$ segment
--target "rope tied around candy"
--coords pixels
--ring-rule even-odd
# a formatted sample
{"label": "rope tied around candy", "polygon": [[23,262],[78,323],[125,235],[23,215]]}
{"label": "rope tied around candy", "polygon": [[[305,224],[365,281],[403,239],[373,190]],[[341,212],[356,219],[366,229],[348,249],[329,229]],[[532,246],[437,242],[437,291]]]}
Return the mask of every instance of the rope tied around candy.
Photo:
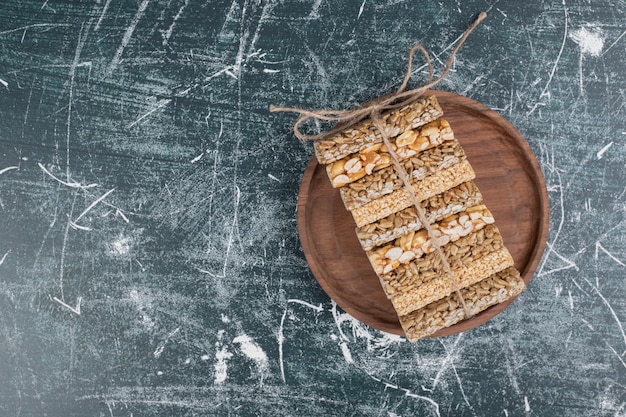
{"label": "rope tied around candy", "polygon": [[[401,108],[415,101],[427,91],[441,82],[445,77],[451,68],[457,53],[467,38],[473,31],[487,16],[486,12],[481,12],[471,25],[459,39],[439,77],[433,80],[433,68],[428,51],[418,43],[414,44],[409,51],[407,69],[403,82],[396,92],[384,98],[364,104],[360,107],[350,110],[334,110],[330,109],[314,110],[309,110],[298,108],[270,106],[270,112],[293,112],[301,114],[294,125],[294,134],[303,141],[322,139],[344,130],[369,117],[381,134],[384,143],[392,160],[394,167],[411,199],[412,204],[415,208],[420,222],[426,230],[432,242],[432,246],[442,262],[442,266],[463,308],[465,318],[470,318],[472,314],[463,297],[459,283],[455,276],[438,240],[433,234],[433,228],[411,185],[409,175],[400,162],[382,122],[381,113]],[[424,55],[428,68],[428,81],[423,85],[414,89],[405,91],[412,74],[413,55],[419,50]],[[329,130],[320,134],[310,135],[302,133],[299,128],[305,122],[312,119],[335,122],[335,126]]]}

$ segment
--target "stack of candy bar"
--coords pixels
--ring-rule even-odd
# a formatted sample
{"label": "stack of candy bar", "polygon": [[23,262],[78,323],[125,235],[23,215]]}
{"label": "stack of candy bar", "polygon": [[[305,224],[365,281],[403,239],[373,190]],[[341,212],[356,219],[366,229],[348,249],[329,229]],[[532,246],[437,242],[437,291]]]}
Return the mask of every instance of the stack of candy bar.
{"label": "stack of candy bar", "polygon": [[[475,174],[449,124],[442,116],[443,112],[434,95],[421,98],[408,106],[382,114],[382,124],[391,145],[410,181],[410,186],[429,223],[430,234],[421,221],[412,197],[397,171],[381,134],[370,118],[315,143],[316,158],[324,164],[333,187],[339,188],[345,206],[352,214],[357,225],[356,234],[374,269],[387,296],[391,300],[407,338],[412,341],[429,335],[519,294],[525,286],[494,222],[494,218],[484,204],[479,190],[473,181]],[[448,261],[449,269],[445,267],[442,256]]]}

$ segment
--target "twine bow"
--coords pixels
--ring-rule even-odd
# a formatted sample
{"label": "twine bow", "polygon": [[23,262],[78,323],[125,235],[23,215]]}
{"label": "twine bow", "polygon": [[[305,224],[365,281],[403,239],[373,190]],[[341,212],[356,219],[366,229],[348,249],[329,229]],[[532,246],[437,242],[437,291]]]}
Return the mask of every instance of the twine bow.
{"label": "twine bow", "polygon": [[[407,69],[403,82],[396,92],[383,98],[365,104],[360,107],[350,110],[334,110],[330,109],[312,110],[298,108],[270,106],[270,112],[293,112],[301,114],[294,125],[294,133],[300,140],[316,140],[324,138],[346,129],[366,118],[370,118],[381,134],[384,143],[393,162],[394,167],[407,191],[416,210],[421,223],[426,230],[433,244],[434,251],[438,254],[442,262],[442,266],[463,308],[465,318],[469,318],[472,314],[464,299],[457,279],[454,274],[438,240],[433,233],[433,228],[424,210],[416,196],[408,174],[402,165],[387,134],[382,122],[381,113],[390,110],[398,109],[415,101],[428,90],[441,82],[450,70],[457,52],[471,33],[487,16],[486,12],[481,12],[472,24],[460,38],[449,57],[441,74],[433,81],[433,69],[428,51],[418,43],[414,44],[409,51]],[[424,55],[428,68],[428,81],[423,85],[414,89],[405,91],[412,74],[413,54],[419,50]],[[299,128],[305,122],[312,119],[336,122],[335,126],[329,130],[320,134],[310,135],[302,133]]]}
{"label": "twine bow", "polygon": [[[377,113],[400,108],[414,101],[443,80],[451,68],[458,51],[472,31],[488,16],[485,12],[481,12],[473,23],[461,37],[450,55],[442,73],[433,81],[433,68],[428,51],[418,43],[414,44],[409,51],[407,69],[403,82],[396,92],[375,102],[371,102],[357,108],[349,110],[336,110],[330,109],[310,110],[299,108],[275,106],[270,105],[269,112],[292,112],[301,114],[293,126],[294,133],[300,140],[316,140],[327,137],[352,126],[360,121]],[[423,85],[417,88],[405,91],[412,74],[413,55],[419,50],[424,55],[428,68],[428,81]],[[302,133],[299,128],[303,123],[312,119],[337,123],[334,127],[323,133],[312,135]]]}

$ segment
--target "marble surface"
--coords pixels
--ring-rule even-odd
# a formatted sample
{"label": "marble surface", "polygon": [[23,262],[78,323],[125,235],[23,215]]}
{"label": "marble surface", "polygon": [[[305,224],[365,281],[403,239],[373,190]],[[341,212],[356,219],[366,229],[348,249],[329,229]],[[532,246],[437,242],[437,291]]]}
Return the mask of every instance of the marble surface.
{"label": "marble surface", "polygon": [[[626,416],[626,248],[626,147],[626,3],[622,1],[413,1],[241,0],[4,0],[0,5],[0,415],[5,416],[438,416]],[[418,40],[432,53],[437,73],[455,41],[482,9],[490,14],[457,56],[453,70],[439,87],[476,99],[504,115],[526,137],[544,171],[551,204],[551,228],[546,252],[527,290],[503,313],[481,327],[462,334],[412,344],[363,325],[338,308],[316,283],[302,252],[297,234],[296,201],[302,173],[313,152],[310,144],[301,144],[291,132],[294,115],[268,113],[269,104],[345,109],[398,88],[405,69],[407,49]],[[414,86],[425,80],[424,67],[414,72]]]}

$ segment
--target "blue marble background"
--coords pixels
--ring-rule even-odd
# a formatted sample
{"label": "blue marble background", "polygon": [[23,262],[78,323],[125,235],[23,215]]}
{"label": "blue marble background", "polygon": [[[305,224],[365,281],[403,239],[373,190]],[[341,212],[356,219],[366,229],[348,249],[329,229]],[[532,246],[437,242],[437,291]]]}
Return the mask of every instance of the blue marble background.
{"label": "blue marble background", "polygon": [[[612,416],[626,416],[626,251],[625,247],[626,177],[626,1],[425,1],[232,0],[4,0],[0,6],[0,415],[13,416]],[[490,14],[457,56],[453,70],[439,87],[476,99],[501,113],[523,133],[538,158],[546,178],[552,214],[547,249],[530,286],[505,312],[481,327],[462,334],[412,343],[362,325],[338,308],[316,283],[303,256],[296,229],[296,193],[313,148],[292,137],[292,114],[269,114],[268,105],[344,108],[395,90],[403,78],[408,48],[418,40],[433,54],[436,73],[441,71],[455,41],[482,9]],[[423,82],[426,72],[419,64],[413,83]]]}

